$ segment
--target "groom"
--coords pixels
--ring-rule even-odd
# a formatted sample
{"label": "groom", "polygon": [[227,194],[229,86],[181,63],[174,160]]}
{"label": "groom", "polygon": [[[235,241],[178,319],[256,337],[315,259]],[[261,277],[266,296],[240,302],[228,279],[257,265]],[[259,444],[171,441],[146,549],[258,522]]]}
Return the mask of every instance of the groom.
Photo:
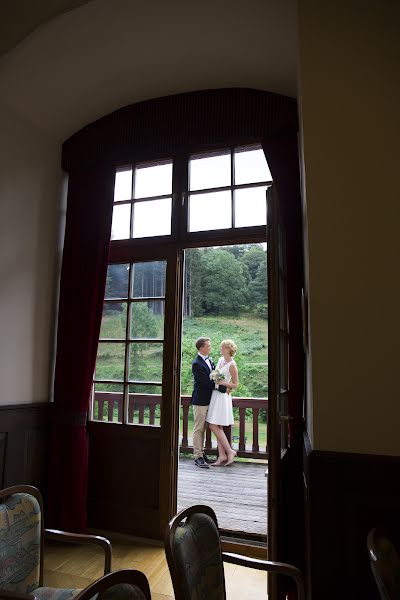
{"label": "groom", "polygon": [[[193,440],[193,448],[196,466],[202,468],[209,468],[210,461],[204,453],[204,437],[206,426],[206,417],[211,397],[212,392],[215,388],[215,382],[210,379],[210,373],[215,367],[211,357],[209,355],[211,351],[211,343],[210,338],[200,337],[195,342],[198,353],[192,364],[192,371],[194,378],[194,387],[192,395],[192,401],[194,417]],[[226,387],[220,385],[217,389],[222,392],[226,392]]]}

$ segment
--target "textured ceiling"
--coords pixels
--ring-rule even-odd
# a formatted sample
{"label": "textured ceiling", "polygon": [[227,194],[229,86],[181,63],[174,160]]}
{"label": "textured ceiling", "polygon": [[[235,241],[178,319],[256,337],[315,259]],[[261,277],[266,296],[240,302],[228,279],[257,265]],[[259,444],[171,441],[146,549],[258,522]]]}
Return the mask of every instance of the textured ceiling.
{"label": "textured ceiling", "polygon": [[[92,0],[88,3],[60,1],[35,2],[20,2],[7,16],[9,32],[2,46],[15,46],[0,59],[0,100],[52,137],[63,140],[86,124],[123,106],[150,98],[201,89],[227,87],[253,87],[296,97],[297,75],[297,0],[204,0],[197,2],[182,0],[155,0],[144,2],[129,0]],[[15,45],[30,30],[31,34]],[[82,4],[73,10],[67,9]]]}

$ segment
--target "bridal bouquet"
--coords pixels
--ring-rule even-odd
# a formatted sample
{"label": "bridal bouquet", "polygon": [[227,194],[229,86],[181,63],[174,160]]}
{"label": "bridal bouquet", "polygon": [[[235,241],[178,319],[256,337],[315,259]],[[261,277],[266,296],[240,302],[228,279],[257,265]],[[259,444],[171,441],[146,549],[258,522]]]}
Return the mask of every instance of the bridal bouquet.
{"label": "bridal bouquet", "polygon": [[225,378],[224,374],[219,371],[219,369],[214,369],[216,370],[212,370],[210,374],[210,379],[214,381],[217,388],[218,383],[224,379],[226,379]]}

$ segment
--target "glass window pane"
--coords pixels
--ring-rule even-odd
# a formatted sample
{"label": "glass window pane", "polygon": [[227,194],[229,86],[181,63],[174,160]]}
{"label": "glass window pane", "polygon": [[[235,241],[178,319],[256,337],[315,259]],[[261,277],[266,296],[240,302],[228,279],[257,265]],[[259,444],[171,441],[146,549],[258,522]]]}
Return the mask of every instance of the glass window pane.
{"label": "glass window pane", "polygon": [[114,197],[114,202],[124,200],[130,200],[132,196],[132,169],[124,169],[116,172],[115,180]]}
{"label": "glass window pane", "polygon": [[135,381],[158,382],[162,382],[163,350],[163,343],[134,343],[136,342],[130,344],[130,360],[129,379]]}
{"label": "glass window pane", "polygon": [[222,192],[216,192],[192,195],[189,198],[189,231],[192,232],[231,228],[231,191],[224,191]]}
{"label": "glass window pane", "polygon": [[108,266],[105,296],[106,299],[123,298],[127,298],[128,291],[129,269],[129,264],[124,263],[122,264],[111,264]]}
{"label": "glass window pane", "polygon": [[122,422],[123,406],[123,385],[109,384],[94,384],[93,405],[93,420],[100,421],[115,422],[119,423]]}
{"label": "glass window pane", "polygon": [[222,154],[221,153],[205,157],[191,158],[189,165],[189,190],[193,191],[197,190],[227,186],[231,185],[231,157],[229,151]]}
{"label": "glass window pane", "polygon": [[97,355],[95,375],[95,379],[118,380],[123,382],[124,376],[125,344],[119,343],[115,343],[99,342]]}
{"label": "glass window pane", "polygon": [[113,208],[112,226],[111,233],[111,240],[126,239],[130,238],[130,218],[131,204],[120,204],[122,205],[115,204]]}
{"label": "glass window pane", "polygon": [[135,170],[135,175],[134,198],[141,198],[159,196],[172,194],[172,162],[161,164],[148,164],[138,165]]}
{"label": "glass window pane", "polygon": [[153,262],[135,263],[132,265],[133,285],[133,292],[132,296],[135,298],[165,296],[166,261],[151,261]]}
{"label": "glass window pane", "polygon": [[149,302],[134,302],[131,306],[131,338],[163,339],[164,335],[164,301],[151,301]]}
{"label": "glass window pane", "polygon": [[138,202],[133,205],[133,238],[138,238],[158,236],[171,234],[171,211],[172,203],[171,198]]}
{"label": "glass window pane", "polygon": [[129,386],[128,422],[132,424],[138,424],[160,426],[162,397],[162,390],[161,386],[135,384]]}
{"label": "glass window pane", "polygon": [[105,302],[103,309],[103,313],[100,334],[100,339],[108,338],[113,339],[126,339],[126,317],[127,303],[109,303]]}
{"label": "glass window pane", "polygon": [[262,149],[256,149],[254,150],[243,150],[245,151],[236,150],[234,155],[235,175],[235,184],[242,184],[262,182],[272,180],[271,174],[264,153]]}
{"label": "glass window pane", "polygon": [[262,225],[266,225],[267,219],[266,186],[242,189],[234,191],[235,211],[235,227],[244,227]]}

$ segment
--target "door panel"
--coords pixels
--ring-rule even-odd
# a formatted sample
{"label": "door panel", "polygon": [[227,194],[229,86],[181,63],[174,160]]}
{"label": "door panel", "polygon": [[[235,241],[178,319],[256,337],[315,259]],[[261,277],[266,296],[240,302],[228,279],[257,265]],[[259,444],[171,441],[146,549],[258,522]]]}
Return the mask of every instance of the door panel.
{"label": "door panel", "polygon": [[[268,412],[267,426],[268,452],[268,559],[273,560],[279,560],[279,532],[278,527],[280,515],[280,505],[281,457],[287,446],[288,434],[288,350],[289,336],[287,310],[285,242],[285,234],[282,222],[279,200],[274,184],[267,191],[268,222],[267,226],[268,262],[268,328],[269,342],[268,346],[269,356]],[[276,576],[269,575],[269,596],[275,599],[277,591]]]}
{"label": "door panel", "polygon": [[[175,477],[176,466],[171,458],[176,454],[173,441],[176,437],[176,373],[179,366],[179,355],[176,337],[178,331],[179,295],[180,260],[176,250],[169,249],[161,251],[149,248],[143,251],[137,262],[130,261],[129,283],[131,292],[123,300],[128,306],[124,314],[116,312],[116,322],[125,319],[125,335],[124,382],[112,383],[114,362],[113,345],[123,344],[119,340],[98,343],[106,348],[101,372],[110,374],[107,383],[96,381],[95,388],[104,387],[94,395],[93,419],[88,423],[89,441],[89,473],[88,510],[90,527],[112,530],[147,537],[162,538],[166,524],[175,507],[170,483]],[[166,263],[166,278],[160,278],[160,264]],[[114,393],[115,385],[123,389],[122,393]],[[128,263],[120,253],[120,263]],[[109,302],[109,310],[113,309],[113,302]],[[107,330],[107,322],[102,329]]]}

